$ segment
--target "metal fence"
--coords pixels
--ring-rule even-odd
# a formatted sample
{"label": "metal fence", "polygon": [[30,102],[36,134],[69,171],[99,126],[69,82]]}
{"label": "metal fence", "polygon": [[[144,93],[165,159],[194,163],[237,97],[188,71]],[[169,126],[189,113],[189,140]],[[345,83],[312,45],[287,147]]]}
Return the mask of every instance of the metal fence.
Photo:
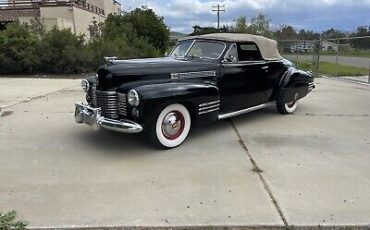
{"label": "metal fence", "polygon": [[370,83],[370,36],[366,36],[362,37],[352,37],[331,39],[313,40],[282,40],[278,41],[279,50],[282,55],[293,62],[300,68],[305,70],[309,70],[320,75],[340,77]]}

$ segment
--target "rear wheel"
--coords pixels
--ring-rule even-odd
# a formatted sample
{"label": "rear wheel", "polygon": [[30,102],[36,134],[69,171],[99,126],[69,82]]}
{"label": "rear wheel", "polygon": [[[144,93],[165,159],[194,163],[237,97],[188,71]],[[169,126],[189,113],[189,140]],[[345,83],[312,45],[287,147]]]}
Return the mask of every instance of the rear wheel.
{"label": "rear wheel", "polygon": [[278,111],[282,114],[291,114],[295,111],[297,107],[298,101],[295,100],[295,101],[285,103],[283,102],[277,102],[277,107]]}
{"label": "rear wheel", "polygon": [[191,124],[191,119],[190,114],[186,107],[180,104],[171,104],[163,109],[159,114],[157,118],[153,123],[152,127],[150,131],[150,138],[153,144],[162,148],[172,148],[176,147],[180,145],[184,142],[188,135],[190,130]]}

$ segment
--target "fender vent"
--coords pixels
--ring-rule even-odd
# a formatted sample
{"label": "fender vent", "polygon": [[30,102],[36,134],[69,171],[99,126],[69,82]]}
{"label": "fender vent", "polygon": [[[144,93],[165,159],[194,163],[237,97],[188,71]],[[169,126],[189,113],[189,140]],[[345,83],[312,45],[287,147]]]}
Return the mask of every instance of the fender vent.
{"label": "fender vent", "polygon": [[171,79],[175,80],[180,79],[197,78],[214,77],[216,76],[216,71],[199,71],[197,72],[178,73],[172,73],[171,75]]}

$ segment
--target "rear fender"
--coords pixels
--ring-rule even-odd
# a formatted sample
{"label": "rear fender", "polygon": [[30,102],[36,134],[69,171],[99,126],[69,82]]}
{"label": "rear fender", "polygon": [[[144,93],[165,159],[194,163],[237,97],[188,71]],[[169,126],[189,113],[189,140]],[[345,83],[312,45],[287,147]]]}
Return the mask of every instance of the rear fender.
{"label": "rear fender", "polygon": [[290,67],[284,74],[280,82],[277,97],[277,101],[280,102],[285,102],[283,103],[295,101],[301,99],[307,95],[309,93],[310,87],[313,83],[313,78],[311,74],[307,72]]}

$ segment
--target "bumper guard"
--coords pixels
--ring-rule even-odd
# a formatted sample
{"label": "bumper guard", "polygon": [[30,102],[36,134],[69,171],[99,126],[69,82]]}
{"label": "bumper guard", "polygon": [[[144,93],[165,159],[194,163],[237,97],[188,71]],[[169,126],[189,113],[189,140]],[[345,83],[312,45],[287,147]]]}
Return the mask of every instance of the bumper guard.
{"label": "bumper guard", "polygon": [[125,133],[138,133],[144,129],[141,125],[129,120],[124,119],[122,120],[117,120],[106,118],[101,115],[101,108],[94,108],[87,105],[83,103],[75,103],[75,117],[76,123],[84,123],[92,127],[96,130],[100,128],[100,127],[106,129],[118,132]]}

